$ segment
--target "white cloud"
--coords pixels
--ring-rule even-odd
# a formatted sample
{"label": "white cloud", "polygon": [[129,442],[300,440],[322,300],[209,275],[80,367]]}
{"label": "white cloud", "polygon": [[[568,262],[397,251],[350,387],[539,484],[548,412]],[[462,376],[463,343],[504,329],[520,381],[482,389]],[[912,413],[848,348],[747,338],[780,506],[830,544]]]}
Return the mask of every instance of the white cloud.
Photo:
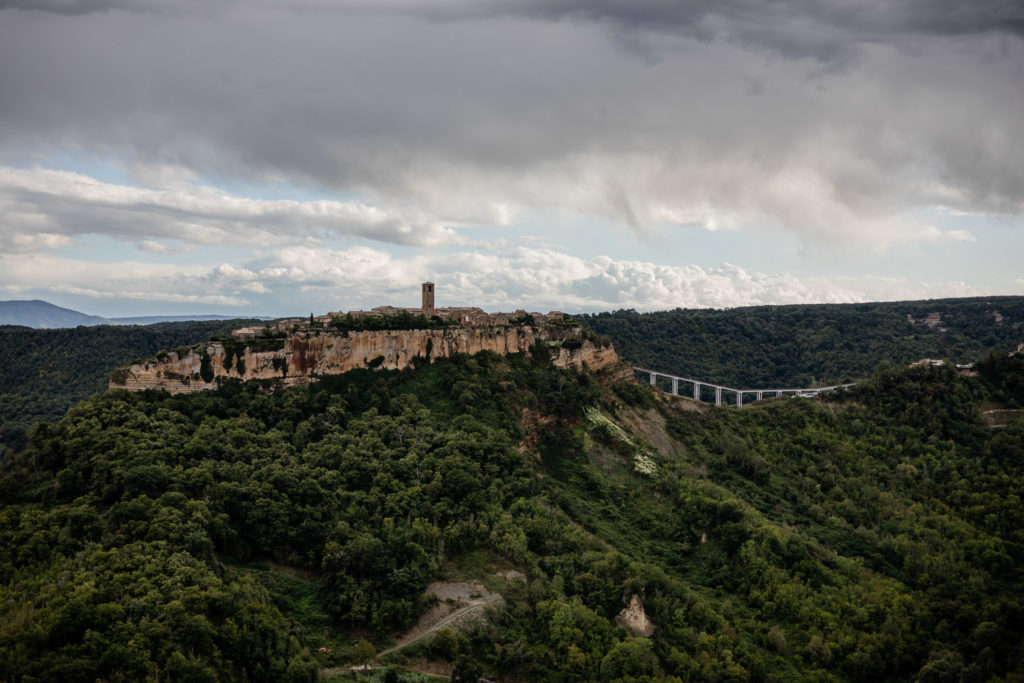
{"label": "white cloud", "polygon": [[167,246],[159,242],[152,240],[144,240],[135,245],[142,251],[153,253],[167,252],[168,248]]}
{"label": "white cloud", "polygon": [[[0,253],[9,253],[13,254],[28,253],[43,250],[52,250],[71,245],[74,241],[65,235],[43,232],[36,233],[26,232],[18,232],[10,233],[0,232]],[[19,217],[7,216],[8,220],[17,221]]]}
{"label": "white cloud", "polygon": [[214,294],[183,294],[174,292],[152,291],[105,291],[96,289],[59,285],[52,288],[53,292],[73,295],[95,299],[121,299],[171,303],[197,304],[236,307],[250,304],[251,302],[243,298]]}
{"label": "white cloud", "polygon": [[718,267],[674,266],[602,256],[587,260],[549,249],[520,247],[497,252],[420,253],[402,259],[381,249],[359,247],[341,250],[305,247],[287,247],[250,262],[181,267],[168,264],[86,262],[37,254],[0,257],[0,291],[26,293],[45,298],[49,294],[64,294],[96,300],[128,299],[222,307],[239,313],[270,315],[357,309],[386,304],[413,306],[418,304],[419,283],[428,280],[437,283],[438,305],[475,305],[490,310],[537,310],[596,311],[633,307],[639,310],[828,302],[840,303],[978,295],[982,292],[962,281],[918,283],[902,278],[870,276],[822,276],[793,273],[761,273],[726,263]]}
{"label": "white cloud", "polygon": [[52,293],[97,299],[125,299],[161,302],[198,303],[235,307],[251,305],[253,301],[242,295],[245,278],[237,278],[231,271],[227,274],[202,266],[186,266],[129,262],[98,262],[54,257],[43,254],[11,255],[0,254],[0,287],[19,287],[22,292],[35,292],[42,296]]}
{"label": "white cloud", "polygon": [[0,291],[13,295],[20,295],[32,289],[32,287],[28,285],[6,284],[8,285],[0,285]]}
{"label": "white cloud", "polygon": [[6,218],[0,225],[0,251],[21,253],[69,245],[73,236],[99,234],[130,242],[145,251],[159,252],[169,248],[159,240],[181,241],[187,249],[190,245],[232,245],[273,246],[304,237],[353,235],[390,243],[429,247],[464,241],[447,222],[434,215],[413,209],[384,207],[363,202],[271,200],[242,197],[214,188],[178,182],[168,188],[144,188],[107,183],[79,173],[47,169],[26,170],[0,166],[0,211]]}
{"label": "white cloud", "polygon": [[977,240],[973,234],[965,230],[947,230],[943,231],[935,226],[928,226],[920,231],[919,235],[926,240],[931,241],[971,242],[976,242]]}

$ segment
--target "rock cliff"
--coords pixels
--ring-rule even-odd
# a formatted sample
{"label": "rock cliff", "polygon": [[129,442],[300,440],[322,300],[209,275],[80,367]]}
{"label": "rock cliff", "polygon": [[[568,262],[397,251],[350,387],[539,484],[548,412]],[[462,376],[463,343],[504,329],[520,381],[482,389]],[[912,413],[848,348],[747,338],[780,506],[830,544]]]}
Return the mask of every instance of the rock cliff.
{"label": "rock cliff", "polygon": [[614,379],[632,379],[632,369],[620,361],[611,347],[601,347],[581,338],[580,328],[548,326],[519,325],[500,327],[458,327],[441,329],[356,331],[302,330],[281,339],[211,342],[186,350],[166,353],[162,358],[118,369],[111,378],[109,387],[133,390],[163,389],[173,393],[186,393],[217,388],[225,380],[276,380],[287,386],[307,384],[321,376],[340,374],[357,368],[406,369],[418,358],[430,361],[460,353],[474,354],[484,350],[504,354],[527,352],[537,341],[551,344],[552,360],[557,366],[581,368],[585,365]]}
{"label": "rock cliff", "polygon": [[552,363],[559,367],[581,369],[585,366],[606,380],[612,382],[620,381],[635,382],[634,374],[632,365],[620,360],[612,346],[603,347],[584,340],[578,348],[560,347],[557,352],[552,354]]}

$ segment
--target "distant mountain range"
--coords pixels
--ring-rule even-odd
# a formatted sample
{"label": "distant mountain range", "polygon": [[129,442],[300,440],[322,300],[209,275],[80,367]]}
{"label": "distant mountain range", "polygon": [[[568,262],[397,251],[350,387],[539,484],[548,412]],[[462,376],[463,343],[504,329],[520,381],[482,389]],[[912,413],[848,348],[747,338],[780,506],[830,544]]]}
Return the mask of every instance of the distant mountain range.
{"label": "distant mountain range", "polygon": [[[240,316],[220,315],[184,315],[180,316],[146,316],[120,317],[110,318],[115,324],[132,325],[145,325],[168,322],[212,321],[238,319]],[[268,319],[266,316],[255,316],[255,318],[263,320]]]}
{"label": "distant mountain range", "polygon": [[168,322],[230,320],[239,317],[224,315],[142,316],[109,318],[88,314],[62,307],[40,300],[15,300],[11,301],[0,301],[0,325],[16,325],[39,329],[66,328],[81,326],[112,325],[145,325]]}

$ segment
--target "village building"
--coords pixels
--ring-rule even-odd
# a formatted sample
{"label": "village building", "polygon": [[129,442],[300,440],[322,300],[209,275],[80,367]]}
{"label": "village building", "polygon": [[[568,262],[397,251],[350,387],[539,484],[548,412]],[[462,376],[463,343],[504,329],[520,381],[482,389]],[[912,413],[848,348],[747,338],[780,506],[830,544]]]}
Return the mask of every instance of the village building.
{"label": "village building", "polygon": [[449,307],[437,308],[435,304],[435,283],[425,281],[421,286],[421,306],[417,308],[409,307],[398,307],[390,305],[377,306],[369,310],[351,310],[346,312],[336,311],[313,319],[328,324],[332,318],[350,316],[354,318],[366,317],[373,318],[406,313],[430,318],[435,316],[445,320],[454,320],[461,326],[503,326],[511,324],[517,319],[525,320],[531,315],[535,324],[543,324],[555,320],[560,320],[565,317],[563,312],[553,311],[546,313],[530,312],[520,309],[510,313],[503,312],[489,313],[478,307]]}

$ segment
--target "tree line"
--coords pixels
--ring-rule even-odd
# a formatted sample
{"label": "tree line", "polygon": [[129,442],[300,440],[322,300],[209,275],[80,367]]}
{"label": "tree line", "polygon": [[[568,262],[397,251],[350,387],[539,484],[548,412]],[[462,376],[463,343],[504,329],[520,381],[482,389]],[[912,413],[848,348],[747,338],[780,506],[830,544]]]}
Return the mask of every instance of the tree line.
{"label": "tree line", "polygon": [[231,330],[260,321],[246,320],[167,323],[139,326],[97,326],[42,330],[13,326],[0,326],[0,453],[6,447],[17,450],[26,446],[25,433],[37,421],[58,421],[70,407],[96,393],[106,391],[110,375],[115,369],[132,361],[150,358],[162,350],[194,344],[218,335],[229,335]]}
{"label": "tree line", "polygon": [[611,338],[619,355],[641,366],[664,372],[740,388],[827,385],[868,377],[882,361],[905,365],[924,358],[947,359],[957,363],[970,363],[993,349],[1012,349],[1024,341],[1024,297],[992,297],[970,299],[856,304],[764,306],[723,309],[683,309],[646,313],[630,310],[575,316],[586,329]]}

